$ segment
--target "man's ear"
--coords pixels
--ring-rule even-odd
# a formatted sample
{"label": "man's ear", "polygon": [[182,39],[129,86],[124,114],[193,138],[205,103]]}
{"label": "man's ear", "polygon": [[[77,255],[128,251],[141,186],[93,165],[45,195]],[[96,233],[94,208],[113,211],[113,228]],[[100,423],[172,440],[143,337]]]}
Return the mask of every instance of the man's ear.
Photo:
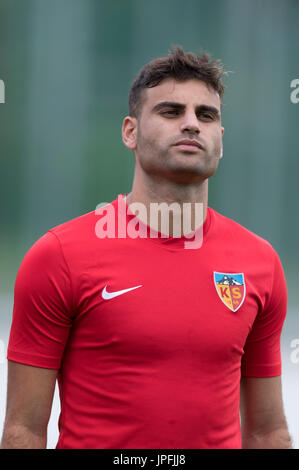
{"label": "man's ear", "polygon": [[124,120],[122,126],[122,139],[125,146],[131,150],[136,150],[137,142],[137,125],[138,123],[136,118],[129,116],[127,116]]}

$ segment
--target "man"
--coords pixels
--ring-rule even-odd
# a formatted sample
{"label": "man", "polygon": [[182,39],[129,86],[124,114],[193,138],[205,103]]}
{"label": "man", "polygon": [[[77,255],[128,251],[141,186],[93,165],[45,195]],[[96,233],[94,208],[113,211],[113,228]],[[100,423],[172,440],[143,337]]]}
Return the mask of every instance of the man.
{"label": "man", "polygon": [[[279,257],[269,243],[208,207],[208,180],[215,172],[222,154],[221,106],[224,87],[222,81],[223,70],[219,61],[212,61],[206,54],[196,56],[177,47],[167,57],[154,60],[144,67],[132,85],[129,98],[130,114],[123,121],[122,133],[124,144],[134,152],[136,164],[132,190],[102,208],[54,228],[38,240],[25,257],[16,279],[13,319],[8,350],[8,380],[7,411],[2,443],[3,448],[46,448],[47,429],[56,378],[59,384],[61,407],[57,448],[292,448],[282,403],[280,337],[286,313],[287,295],[285,279]],[[146,215],[155,203],[177,204],[181,210],[188,203],[191,211],[172,211],[167,232],[157,218],[149,220]],[[204,237],[190,250],[185,244],[199,233]],[[186,217],[191,230],[175,237],[175,229],[186,225]],[[140,236],[127,236],[123,233],[133,225]],[[134,218],[134,204],[147,209]],[[202,207],[202,221],[195,217]]]}

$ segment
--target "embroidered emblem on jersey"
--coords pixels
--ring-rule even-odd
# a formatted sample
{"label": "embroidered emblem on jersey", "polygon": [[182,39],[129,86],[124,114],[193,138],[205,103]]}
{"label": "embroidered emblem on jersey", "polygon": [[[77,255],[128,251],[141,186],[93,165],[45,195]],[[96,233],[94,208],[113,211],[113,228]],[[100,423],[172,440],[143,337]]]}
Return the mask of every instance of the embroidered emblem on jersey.
{"label": "embroidered emblem on jersey", "polygon": [[217,293],[224,304],[231,310],[235,312],[240,308],[245,298],[245,282],[243,273],[224,273],[214,272],[214,281]]}

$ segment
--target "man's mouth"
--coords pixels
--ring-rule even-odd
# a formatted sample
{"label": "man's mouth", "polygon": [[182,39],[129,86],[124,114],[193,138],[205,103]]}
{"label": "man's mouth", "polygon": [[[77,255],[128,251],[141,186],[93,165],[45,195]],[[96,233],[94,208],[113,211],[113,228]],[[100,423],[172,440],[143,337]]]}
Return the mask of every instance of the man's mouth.
{"label": "man's mouth", "polygon": [[203,150],[203,146],[196,140],[192,139],[182,139],[175,144],[173,145],[183,149],[181,150],[198,151],[199,149]]}

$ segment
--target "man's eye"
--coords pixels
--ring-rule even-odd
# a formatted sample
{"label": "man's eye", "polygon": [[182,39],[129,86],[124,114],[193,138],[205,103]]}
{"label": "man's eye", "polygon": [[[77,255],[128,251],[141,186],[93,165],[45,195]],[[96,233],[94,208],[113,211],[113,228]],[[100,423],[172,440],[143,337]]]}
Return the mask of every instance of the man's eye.
{"label": "man's eye", "polygon": [[201,113],[199,116],[199,117],[204,119],[207,120],[213,120],[214,118],[214,116],[210,114],[206,113]]}
{"label": "man's eye", "polygon": [[178,111],[176,110],[166,110],[161,113],[164,115],[177,115],[178,113]]}

